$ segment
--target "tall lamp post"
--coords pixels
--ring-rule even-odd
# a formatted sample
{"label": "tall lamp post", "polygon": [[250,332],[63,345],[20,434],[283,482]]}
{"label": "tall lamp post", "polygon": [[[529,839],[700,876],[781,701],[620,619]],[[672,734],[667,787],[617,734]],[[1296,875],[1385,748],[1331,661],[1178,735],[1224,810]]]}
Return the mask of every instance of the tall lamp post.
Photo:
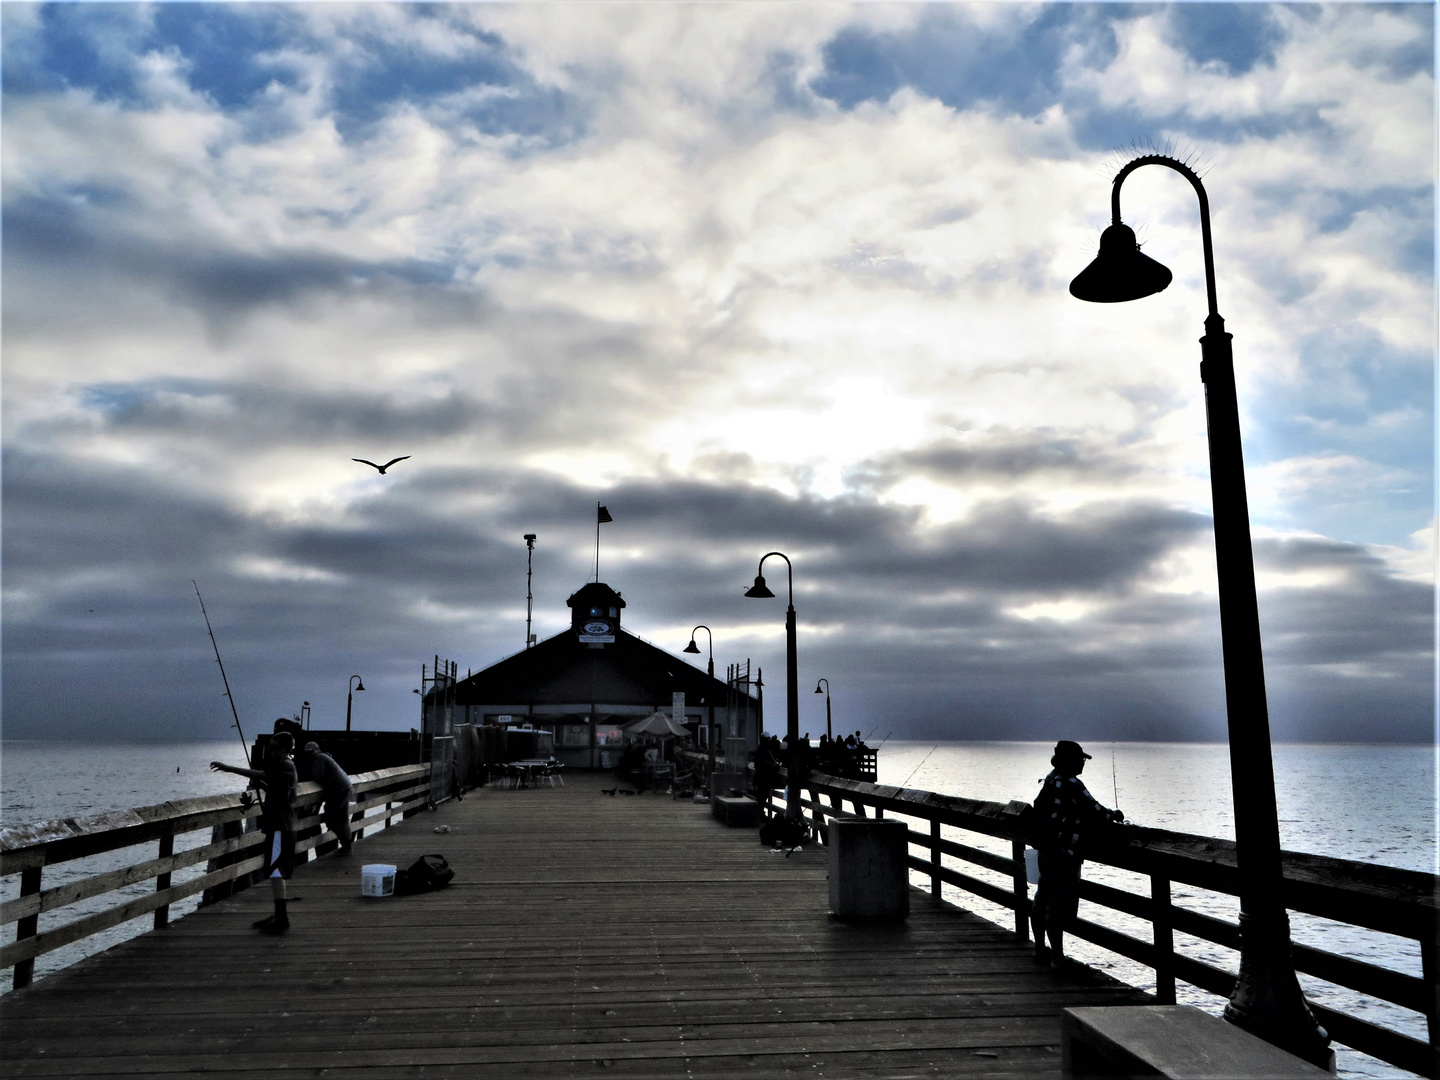
{"label": "tall lamp post", "polygon": [[[707,689],[708,713],[707,742],[711,775],[714,775],[716,760],[715,744],[716,740],[713,693]],[[692,630],[690,641],[682,651],[686,653],[698,655],[699,651],[695,638],[695,632],[701,629],[706,630],[709,649],[707,672],[712,680],[714,676],[713,643],[713,633],[709,627],[703,624],[698,624]]]}
{"label": "tall lamp post", "polygon": [[1070,293],[1079,299],[1103,304],[1133,300],[1162,291],[1171,281],[1171,271],[1140,252],[1134,232],[1120,220],[1120,191],[1124,180],[1140,166],[1165,165],[1186,177],[1198,195],[1208,304],[1200,372],[1205,389],[1219,601],[1240,890],[1241,954],[1239,976],[1225,1012],[1225,1019],[1321,1067],[1334,1068],[1328,1033],[1316,1023],[1299,986],[1291,958],[1288,914],[1285,908],[1274,778],[1252,550],[1231,342],[1217,307],[1208,199],[1199,176],[1185,164],[1164,155],[1144,155],[1126,163],[1114,177],[1111,196],[1112,224],[1102,233],[1098,257],[1071,282]]}
{"label": "tall lamp post", "polygon": [[524,534],[523,538],[527,545],[527,611],[525,648],[528,650],[534,642],[534,636],[532,632],[533,600],[532,583],[533,561],[533,552],[537,538],[536,534]]}
{"label": "tall lamp post", "polygon": [[352,675],[347,682],[347,694],[346,731],[351,731],[351,723],[353,700],[353,692],[364,692],[363,681],[359,675]]}
{"label": "tall lamp post", "polygon": [[787,556],[777,551],[768,553],[760,559],[754,584],[744,595],[751,598],[772,598],[776,595],[766,586],[763,571],[764,562],[773,555],[784,559],[787,565],[788,603],[786,619],[787,706],[787,772],[786,817],[798,823],[800,816],[799,793],[799,764],[798,667],[796,637],[796,615],[793,603],[793,568]]}
{"label": "tall lamp post", "polygon": [[824,683],[825,687],[824,691],[825,697],[827,725],[826,730],[827,738],[833,741],[833,735],[831,719],[831,709],[830,686],[828,679],[822,677],[817,681],[816,694],[822,693],[819,683]]}

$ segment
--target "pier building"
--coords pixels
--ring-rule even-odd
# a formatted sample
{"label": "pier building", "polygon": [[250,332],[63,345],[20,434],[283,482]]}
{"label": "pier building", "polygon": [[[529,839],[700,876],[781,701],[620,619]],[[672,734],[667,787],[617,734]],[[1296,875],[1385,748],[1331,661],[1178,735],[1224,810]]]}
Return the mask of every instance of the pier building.
{"label": "pier building", "polygon": [[554,733],[555,757],[570,768],[608,769],[618,755],[623,725],[663,710],[695,733],[695,744],[705,748],[711,740],[742,740],[746,753],[755,747],[762,726],[762,702],[750,679],[748,663],[723,681],[625,630],[621,624],[627,601],[607,583],[589,582],[566,599],[571,615],[570,628],[460,680],[441,677],[425,696],[424,730],[439,735],[459,724],[531,726]]}

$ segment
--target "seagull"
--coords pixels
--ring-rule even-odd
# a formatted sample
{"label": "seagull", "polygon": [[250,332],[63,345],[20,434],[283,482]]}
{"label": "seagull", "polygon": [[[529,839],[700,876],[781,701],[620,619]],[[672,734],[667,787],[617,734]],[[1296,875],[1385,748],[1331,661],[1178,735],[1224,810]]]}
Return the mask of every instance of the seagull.
{"label": "seagull", "polygon": [[410,455],[397,457],[382,465],[363,459],[353,458],[350,460],[369,465],[378,470],[379,474],[384,475],[388,468],[401,461],[409,459]]}

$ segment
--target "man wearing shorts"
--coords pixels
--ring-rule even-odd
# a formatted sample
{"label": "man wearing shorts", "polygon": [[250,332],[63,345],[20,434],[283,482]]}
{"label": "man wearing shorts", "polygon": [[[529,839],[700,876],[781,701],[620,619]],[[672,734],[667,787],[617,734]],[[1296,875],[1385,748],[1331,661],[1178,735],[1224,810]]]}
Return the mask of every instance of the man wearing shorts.
{"label": "man wearing shorts", "polygon": [[262,875],[269,878],[275,907],[274,914],[253,924],[255,928],[272,935],[284,934],[289,926],[286,904],[286,882],[294,870],[297,822],[294,801],[299,780],[291,758],[295,747],[294,737],[286,731],[271,736],[263,771],[226,765],[215,760],[211,764],[212,770],[242,775],[258,782],[262,793],[262,810],[258,825],[265,834]]}

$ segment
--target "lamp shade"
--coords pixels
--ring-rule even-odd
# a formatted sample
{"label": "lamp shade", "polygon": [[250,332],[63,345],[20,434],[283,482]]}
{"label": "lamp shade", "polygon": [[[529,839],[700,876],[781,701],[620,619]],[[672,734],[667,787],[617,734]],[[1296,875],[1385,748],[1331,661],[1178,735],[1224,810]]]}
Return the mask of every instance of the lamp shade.
{"label": "lamp shade", "polygon": [[691,654],[699,654],[700,651],[693,637],[685,648],[681,651]]}
{"label": "lamp shade", "polygon": [[360,692],[366,690],[363,684],[363,680],[359,680],[357,677],[357,682],[354,688],[355,692]]}
{"label": "lamp shade", "polygon": [[1074,278],[1069,287],[1071,294],[1078,299],[1099,303],[1114,303],[1139,299],[1164,290],[1172,281],[1172,273],[1167,267],[1140,252],[1134,232],[1127,226],[1118,222],[1108,227],[1101,235],[1099,252],[1094,260]]}
{"label": "lamp shade", "polygon": [[751,589],[747,590],[744,595],[750,598],[773,598],[775,595],[766,585],[763,575],[757,575],[754,584]]}

